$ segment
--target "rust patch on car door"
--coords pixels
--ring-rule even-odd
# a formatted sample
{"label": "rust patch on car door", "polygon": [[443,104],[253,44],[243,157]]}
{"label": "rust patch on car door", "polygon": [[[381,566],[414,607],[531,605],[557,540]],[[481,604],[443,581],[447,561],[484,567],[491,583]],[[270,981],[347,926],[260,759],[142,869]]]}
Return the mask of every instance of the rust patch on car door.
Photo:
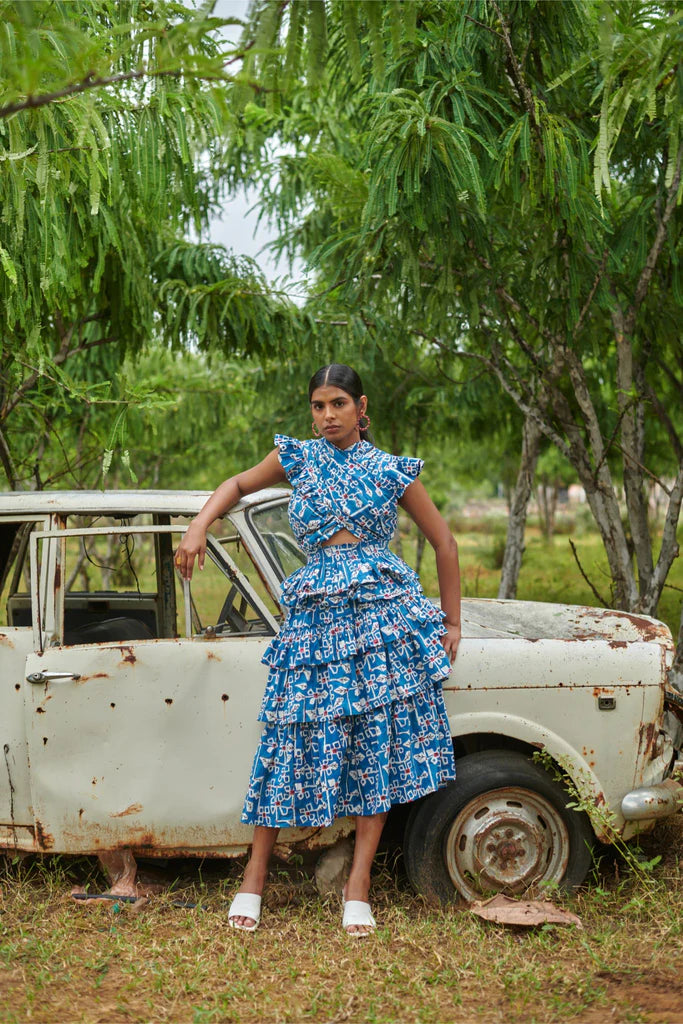
{"label": "rust patch on car door", "polygon": [[143,810],[143,805],[139,803],[133,803],[121,812],[112,812],[109,817],[116,818],[122,818],[131,815],[141,813]]}

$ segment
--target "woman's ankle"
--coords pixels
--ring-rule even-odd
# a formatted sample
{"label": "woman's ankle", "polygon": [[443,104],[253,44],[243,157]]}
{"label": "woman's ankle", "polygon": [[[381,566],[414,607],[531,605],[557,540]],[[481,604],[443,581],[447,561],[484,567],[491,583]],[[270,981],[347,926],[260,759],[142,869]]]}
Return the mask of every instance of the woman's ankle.
{"label": "woman's ankle", "polygon": [[363,873],[355,873],[351,872],[344,888],[344,896],[346,900],[359,900],[367,903],[370,889],[370,875]]}
{"label": "woman's ankle", "polygon": [[268,869],[255,865],[248,864],[245,870],[240,891],[253,893],[261,895],[266,882],[268,874]]}

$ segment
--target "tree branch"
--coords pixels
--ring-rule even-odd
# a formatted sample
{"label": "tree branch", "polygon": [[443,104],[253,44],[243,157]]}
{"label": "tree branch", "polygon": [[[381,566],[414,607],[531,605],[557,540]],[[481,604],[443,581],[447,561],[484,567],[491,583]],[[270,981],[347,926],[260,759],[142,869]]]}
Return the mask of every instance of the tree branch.
{"label": "tree branch", "polygon": [[683,398],[683,383],[676,377],[674,373],[668,365],[655,355],[652,355],[651,357],[656,366],[667,376],[675,388],[680,393],[680,397]]}
{"label": "tree branch", "polygon": [[[37,370],[18,360],[20,364],[32,370],[30,376],[15,390],[12,399],[8,400],[0,410],[0,422],[5,420],[22,400],[24,396],[35,384],[42,375],[57,384],[61,383],[44,371]],[[114,336],[105,337],[85,343],[72,349],[67,348],[74,329],[69,328],[63,337],[59,351],[52,361],[55,366],[61,365],[70,357],[94,347],[120,340]],[[58,324],[58,331],[62,332]]]}
{"label": "tree branch", "polygon": [[679,461],[683,461],[683,443],[680,438],[673,423],[661,401],[648,381],[644,378],[644,391],[646,396],[654,409],[657,416],[667,433],[676,457]]}
{"label": "tree branch", "polygon": [[[545,436],[549,438],[562,454],[571,462],[571,447],[553,428],[534,398],[527,384],[518,377],[509,361],[504,357],[494,342],[491,347],[496,357],[488,363],[504,389],[525,416],[534,420],[539,426]],[[517,388],[510,382],[497,361],[502,358],[508,372],[516,383]]]}
{"label": "tree branch", "polygon": [[505,43],[505,36],[491,27],[473,17],[469,15],[465,14],[466,19],[484,29],[494,35],[500,39]]}
{"label": "tree branch", "polygon": [[533,126],[539,148],[541,158],[544,158],[544,153],[540,128],[537,118],[536,108],[533,95],[526,81],[524,73],[513,48],[508,25],[496,0],[491,0],[491,5],[498,16],[502,30],[503,41],[508,54],[511,72],[519,96]]}
{"label": "tree branch", "polygon": [[5,420],[21,401],[26,393],[34,386],[40,375],[39,371],[33,370],[29,377],[14,391],[13,398],[6,401],[0,410],[0,424]]}
{"label": "tree branch", "polygon": [[607,247],[604,252],[594,280],[584,305],[581,310],[577,321],[571,333],[574,337],[581,331],[585,319],[587,315],[598,287],[605,271],[609,254]]}
{"label": "tree branch", "polygon": [[[96,76],[94,72],[87,75],[82,79],[53,92],[27,96],[24,100],[12,102],[0,108],[0,119],[4,119],[24,110],[39,108],[95,88],[100,88],[146,78],[177,77],[183,75],[204,81],[232,81],[232,75],[223,75],[216,73],[194,73],[185,69],[150,71],[144,68],[133,71],[123,72],[108,76]],[[242,51],[225,62],[224,67],[240,59],[246,51],[254,45],[253,41]],[[271,91],[255,82],[248,82],[249,86],[259,93]]]}
{"label": "tree branch", "polygon": [[177,75],[178,71],[149,73],[144,69],[140,69],[136,71],[124,72],[111,76],[102,77],[91,73],[81,80],[54,92],[27,96],[25,100],[19,101],[0,107],[0,119],[9,117],[23,110],[38,108],[60,100],[65,99],[92,89],[139,79],[145,77],[149,74],[164,75]]}
{"label": "tree branch", "polygon": [[601,608],[610,607],[610,603],[603,598],[589,579],[582,566],[579,559],[577,549],[570,537],[568,541],[570,546],[575,560],[581,574],[584,579],[597,599]]}
{"label": "tree branch", "polygon": [[9,447],[4,434],[0,429],[0,462],[4,469],[9,484],[10,490],[16,490],[17,479]]}
{"label": "tree branch", "polygon": [[[599,420],[592,398],[582,362],[570,346],[563,346],[563,352],[569,372],[570,379],[574,387],[574,391],[577,402],[583,414],[587,429],[591,447],[594,453],[596,466],[601,468],[603,464],[604,441]],[[595,474],[597,479],[598,470],[596,467]]]}
{"label": "tree branch", "polygon": [[669,503],[662,533],[662,540],[659,555],[647,589],[642,599],[643,609],[647,612],[652,612],[656,610],[663,587],[673,562],[679,553],[679,546],[676,539],[677,529],[683,498],[683,459],[679,465],[677,476],[673,487],[670,493]]}
{"label": "tree branch", "polygon": [[662,480],[649,470],[630,453],[623,448],[619,443],[614,442],[614,447],[618,449],[626,461],[631,463],[638,468],[660,486],[670,498],[672,492],[662,481]]}
{"label": "tree branch", "polygon": [[607,457],[612,446],[615,445],[615,439],[619,430],[624,415],[627,409],[623,409],[620,413],[612,433],[605,446],[601,460],[597,464],[595,470],[596,477],[601,468],[603,462]]}
{"label": "tree branch", "polygon": [[[540,321],[517,299],[512,296],[501,284],[494,287],[496,293],[503,302],[515,311],[521,314],[534,328],[540,336],[553,345],[557,346],[562,344],[562,339],[541,325]],[[470,240],[468,246],[479,265],[490,273],[494,273],[493,267],[486,258],[475,250],[474,243]]]}

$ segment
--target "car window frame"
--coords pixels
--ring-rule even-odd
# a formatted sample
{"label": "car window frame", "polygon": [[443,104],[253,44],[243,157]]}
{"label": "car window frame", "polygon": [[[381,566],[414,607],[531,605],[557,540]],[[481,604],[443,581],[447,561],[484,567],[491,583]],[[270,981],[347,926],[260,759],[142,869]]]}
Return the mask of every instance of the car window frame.
{"label": "car window frame", "polygon": [[[17,588],[28,557],[29,576],[30,578],[30,539],[35,530],[36,524],[41,524],[45,527],[49,527],[51,520],[50,514],[40,513],[11,513],[0,516],[1,524],[18,524],[19,531],[24,527],[30,527],[21,539],[13,564],[7,564],[0,573],[0,595],[6,584],[10,585],[6,595],[8,603],[12,595],[25,593]],[[31,593],[31,588],[29,583],[28,597]],[[27,626],[18,628],[31,628]]]}
{"label": "car window frame", "polygon": [[[64,574],[62,570],[65,560],[65,544],[67,537],[160,534],[184,534],[189,526],[151,524],[142,526],[116,526],[59,528],[30,532],[29,549],[34,650],[42,654],[57,642],[56,646],[64,648]],[[273,616],[255,592],[247,577],[242,574],[223,547],[215,538],[208,536],[207,541],[207,552],[218,568],[251,602],[274,635],[280,628]],[[184,579],[185,636],[178,639],[192,640],[199,634],[192,635],[192,604],[190,600],[190,582]],[[38,543],[43,540],[51,547],[56,540],[54,555],[48,548],[48,555],[40,559],[40,579],[38,575]],[[48,601],[48,578],[53,579],[54,600]],[[250,634],[228,634],[215,638],[220,640]],[[158,642],[158,637],[148,641],[140,640],[135,643]]]}
{"label": "car window frame", "polygon": [[[280,582],[284,581],[287,577],[283,570],[274,557],[263,538],[257,522],[253,519],[258,514],[266,511],[273,507],[282,505],[287,507],[291,498],[291,492],[285,492],[286,499],[279,498],[250,506],[245,512],[245,517],[251,533],[255,537],[262,555],[271,567]],[[297,543],[293,533],[292,537],[296,546],[301,550],[304,556],[303,567],[306,557],[304,552]]]}

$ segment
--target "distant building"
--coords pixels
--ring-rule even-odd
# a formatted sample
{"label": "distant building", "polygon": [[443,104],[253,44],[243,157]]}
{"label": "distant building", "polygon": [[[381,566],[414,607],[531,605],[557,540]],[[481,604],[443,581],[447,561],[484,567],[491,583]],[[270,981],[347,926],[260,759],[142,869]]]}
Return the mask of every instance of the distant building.
{"label": "distant building", "polygon": [[573,483],[567,489],[567,499],[569,504],[582,504],[586,502],[586,493],[584,488],[579,484]]}

